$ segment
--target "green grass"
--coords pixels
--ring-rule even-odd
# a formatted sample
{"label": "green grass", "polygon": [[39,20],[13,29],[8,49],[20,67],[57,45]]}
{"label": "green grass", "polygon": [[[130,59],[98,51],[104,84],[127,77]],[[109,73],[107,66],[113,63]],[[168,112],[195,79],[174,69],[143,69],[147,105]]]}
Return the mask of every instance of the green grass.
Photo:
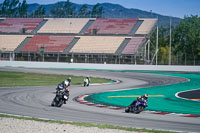
{"label": "green grass", "polygon": [[[83,84],[83,81],[84,77],[78,76],[66,75],[47,74],[45,74],[30,73],[14,72],[0,71],[0,87],[4,87],[21,86],[45,86],[56,85],[58,84],[69,77],[70,76],[72,79],[71,85],[79,85]],[[111,82],[111,80],[109,79],[96,78],[90,77],[91,79],[91,83],[102,83]]]}
{"label": "green grass", "polygon": [[42,119],[36,118],[26,117],[20,116],[16,116],[10,115],[0,114],[0,117],[9,118],[19,119],[26,120],[32,120],[40,122],[56,123],[61,124],[69,124],[77,126],[90,127],[97,127],[103,129],[115,129],[129,131],[143,132],[152,133],[176,133],[178,132],[166,131],[158,130],[144,129],[140,129],[128,127],[115,126],[106,124],[100,125],[102,124],[93,124],[89,123],[77,122],[69,122],[65,121],[51,120]]}

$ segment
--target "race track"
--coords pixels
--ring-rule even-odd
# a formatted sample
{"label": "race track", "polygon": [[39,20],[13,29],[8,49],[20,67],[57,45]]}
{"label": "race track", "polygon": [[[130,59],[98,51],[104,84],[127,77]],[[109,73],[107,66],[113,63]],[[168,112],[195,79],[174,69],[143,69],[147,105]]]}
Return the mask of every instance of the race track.
{"label": "race track", "polygon": [[84,87],[80,86],[70,86],[70,99],[67,104],[59,108],[51,107],[50,105],[55,95],[55,86],[37,87],[10,87],[0,88],[0,113],[13,114],[32,117],[52,119],[69,121],[82,122],[94,123],[103,124],[107,124],[132,127],[153,129],[170,130],[176,131],[195,132],[200,132],[200,118],[185,117],[181,117],[177,115],[160,115],[154,114],[147,112],[143,112],[140,114],[130,114],[124,113],[124,110],[114,110],[107,108],[99,108],[78,103],[73,99],[81,95],[107,91],[110,90],[115,90],[131,88],[135,88],[155,86],[178,83],[187,81],[187,79],[175,77],[166,76],[162,75],[154,75],[141,73],[129,72],[113,72],[109,71],[79,70],[72,70],[50,69],[36,69],[18,68],[0,67],[0,71],[9,71],[28,72],[43,73],[72,75],[83,76],[88,75],[92,77],[100,77],[123,81],[121,83],[117,84]]}

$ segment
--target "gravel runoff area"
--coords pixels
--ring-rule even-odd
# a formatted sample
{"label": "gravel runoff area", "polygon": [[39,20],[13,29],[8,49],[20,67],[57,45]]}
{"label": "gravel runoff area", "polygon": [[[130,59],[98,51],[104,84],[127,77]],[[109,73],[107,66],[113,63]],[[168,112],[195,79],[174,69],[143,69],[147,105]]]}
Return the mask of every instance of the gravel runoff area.
{"label": "gravel runoff area", "polygon": [[131,132],[122,130],[110,129],[102,129],[95,127],[89,127],[77,126],[69,124],[47,123],[49,122],[40,122],[32,120],[26,120],[20,119],[8,118],[0,117],[0,133],[57,133],[55,132],[62,133],[139,133],[137,132]]}

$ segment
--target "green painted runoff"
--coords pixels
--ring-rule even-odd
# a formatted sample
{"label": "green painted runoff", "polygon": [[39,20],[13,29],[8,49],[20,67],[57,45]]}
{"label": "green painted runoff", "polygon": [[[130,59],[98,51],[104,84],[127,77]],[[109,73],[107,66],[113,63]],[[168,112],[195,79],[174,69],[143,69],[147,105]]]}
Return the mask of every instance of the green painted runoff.
{"label": "green painted runoff", "polygon": [[169,85],[152,87],[144,88],[133,89],[118,91],[110,92],[106,92],[95,94],[90,95],[85,98],[85,100],[95,103],[114,106],[120,107],[124,107],[129,105],[132,101],[136,99],[137,98],[133,96],[135,95],[142,95],[146,93],[150,95],[161,95],[159,96],[155,96],[149,97],[148,104],[149,106],[145,109],[148,110],[165,112],[176,113],[191,114],[196,115],[200,115],[200,101],[196,101],[181,99],[176,97],[175,94],[178,92],[189,90],[198,89],[200,89],[200,74],[191,72],[191,73],[187,72],[182,74],[179,72],[159,72],[151,71],[153,72],[143,71],[137,71],[139,72],[146,73],[163,75],[180,77],[189,79],[189,81],[187,82]]}

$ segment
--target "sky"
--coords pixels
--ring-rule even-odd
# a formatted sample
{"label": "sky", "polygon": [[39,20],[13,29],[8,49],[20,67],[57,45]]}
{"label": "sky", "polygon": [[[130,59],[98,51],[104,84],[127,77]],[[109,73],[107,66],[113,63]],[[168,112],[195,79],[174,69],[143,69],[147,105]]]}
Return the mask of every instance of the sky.
{"label": "sky", "polygon": [[[140,9],[146,11],[150,11],[151,9],[153,13],[158,13],[158,14],[170,16],[182,18],[186,15],[190,16],[191,15],[196,15],[200,16],[200,0],[71,0],[69,1],[74,3],[81,4],[93,4],[91,5],[98,3],[108,3],[119,4],[127,8],[131,8]],[[50,4],[55,3],[59,1],[68,1],[66,0],[26,0],[28,4],[33,3],[46,4]]]}

